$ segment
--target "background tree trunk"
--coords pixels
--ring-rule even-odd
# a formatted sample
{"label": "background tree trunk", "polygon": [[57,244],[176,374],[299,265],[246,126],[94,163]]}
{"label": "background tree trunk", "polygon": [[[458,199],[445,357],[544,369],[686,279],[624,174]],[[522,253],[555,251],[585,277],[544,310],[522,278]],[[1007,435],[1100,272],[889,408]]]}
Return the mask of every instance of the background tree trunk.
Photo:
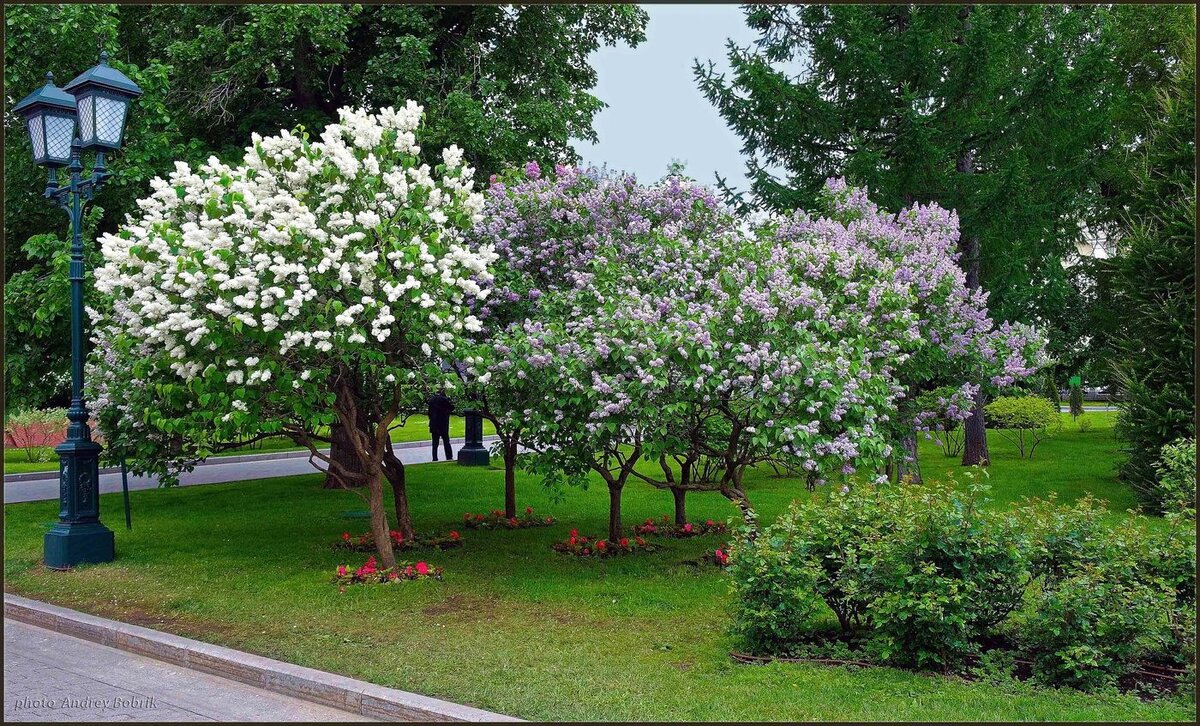
{"label": "background tree trunk", "polygon": [[[981,390],[974,398],[974,406],[970,416],[964,423],[964,449],[962,462],[964,466],[978,465],[985,466],[990,462],[983,413],[984,397]],[[966,287],[972,291],[980,289],[980,243],[977,235],[965,232],[960,235],[960,264],[964,269]],[[956,169],[959,173],[969,175],[974,173],[973,150],[968,149],[961,154],[956,163]]]}
{"label": "background tree trunk", "polygon": [[900,449],[896,458],[897,480],[902,482],[907,476],[911,483],[920,484],[922,480],[918,457],[918,445],[915,431],[910,431],[902,438]]}
{"label": "background tree trunk", "polygon": [[621,515],[621,498],[622,486],[610,482],[609,487],[610,498],[609,531],[608,535],[610,540],[614,542],[618,540],[622,537]]}
{"label": "background tree trunk", "polygon": [[505,443],[504,455],[505,471],[505,516],[510,519],[516,516],[515,469],[518,452],[518,441],[516,435]]}
{"label": "background tree trunk", "polygon": [[[336,422],[330,427],[330,458],[348,471],[359,473],[363,473],[362,465],[352,445],[349,441],[344,428],[340,423]],[[330,471],[326,475],[323,488],[330,489],[338,489],[362,486],[361,482],[337,476]]]}
{"label": "background tree trunk", "polygon": [[671,487],[671,491],[674,499],[674,520],[676,525],[681,526],[687,522],[685,504],[685,499],[687,490],[679,487]]}

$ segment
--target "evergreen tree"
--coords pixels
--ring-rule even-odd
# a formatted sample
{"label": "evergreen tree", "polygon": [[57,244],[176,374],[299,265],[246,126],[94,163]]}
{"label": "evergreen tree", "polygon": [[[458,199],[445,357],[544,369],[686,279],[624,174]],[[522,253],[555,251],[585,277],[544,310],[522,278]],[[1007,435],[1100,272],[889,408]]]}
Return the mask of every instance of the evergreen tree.
{"label": "evergreen tree", "polygon": [[1153,126],[1139,154],[1138,181],[1126,212],[1118,255],[1111,261],[1118,314],[1114,366],[1118,382],[1118,435],[1127,445],[1128,457],[1121,467],[1119,476],[1136,490],[1147,505],[1158,508],[1155,466],[1163,446],[1180,438],[1195,436],[1195,242],[1196,226],[1195,131],[1195,44],[1174,70],[1173,83],[1160,93],[1153,115]]}

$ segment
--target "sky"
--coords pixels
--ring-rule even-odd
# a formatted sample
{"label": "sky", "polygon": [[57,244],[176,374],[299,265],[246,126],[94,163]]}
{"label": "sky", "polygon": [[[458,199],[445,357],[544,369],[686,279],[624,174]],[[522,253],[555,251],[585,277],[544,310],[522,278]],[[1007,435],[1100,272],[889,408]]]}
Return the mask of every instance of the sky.
{"label": "sky", "polygon": [[728,71],[725,45],[730,38],[741,47],[751,44],[758,36],[746,26],[742,10],[735,5],[642,5],[649,15],[645,42],[632,49],[627,46],[603,47],[594,53],[591,61],[598,74],[598,85],[592,92],[609,106],[597,114],[594,125],[599,143],[574,142],[585,163],[633,173],[644,183],[661,178],[674,158],[686,163],[686,173],[703,183],[714,184],[717,171],[736,189],[748,188],[740,141],[698,89],[692,73],[693,60],[714,61],[718,72]]}

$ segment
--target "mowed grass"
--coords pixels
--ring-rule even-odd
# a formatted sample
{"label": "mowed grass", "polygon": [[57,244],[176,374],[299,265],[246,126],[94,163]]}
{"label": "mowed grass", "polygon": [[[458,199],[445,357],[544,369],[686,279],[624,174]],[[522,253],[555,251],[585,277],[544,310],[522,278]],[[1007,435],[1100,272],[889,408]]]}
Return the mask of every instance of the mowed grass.
{"label": "mowed grass", "polygon": [[[35,457],[39,461],[29,461],[29,455],[22,447],[5,448],[4,455],[4,473],[19,473],[41,471],[56,471],[59,467],[58,457],[51,447],[40,447],[35,450]],[[430,440],[427,417],[423,415],[415,415],[408,418],[403,425],[392,429],[390,433],[392,441],[396,443]],[[270,437],[252,445],[244,446],[221,453],[216,456],[268,453],[287,451],[297,451],[303,449],[286,437]],[[464,418],[453,416],[450,422],[450,437],[457,438],[464,436],[465,427]],[[486,436],[494,434],[494,426],[486,419],[483,423],[483,434]]]}
{"label": "mowed grass", "polygon": [[[696,569],[679,564],[719,544],[717,539],[662,540],[659,552],[596,562],[561,556],[550,549],[573,527],[588,535],[605,531],[607,494],[599,483],[554,500],[532,476],[519,476],[519,504],[559,518],[553,527],[511,531],[462,531],[462,513],[492,510],[502,502],[503,471],[440,464],[409,467],[409,487],[417,529],[427,532],[461,529],[466,543],[461,549],[420,553],[420,558],[445,568],[445,580],[339,590],[330,582],[336,564],[360,564],[367,555],[349,555],[330,549],[343,531],[360,532],[364,523],[341,518],[342,512],[364,506],[354,493],[322,490],[319,475],[132,493],[133,531],[119,527],[120,495],[103,497],[108,521],[116,530],[118,559],[110,564],[54,574],[40,566],[42,533],[57,513],[54,501],[6,506],[5,589],[24,595],[308,666],[530,719],[574,720],[1192,720],[1195,706],[1178,699],[1144,702],[1132,696],[1086,694],[1013,683],[996,685],[885,668],[857,669],[790,664],[746,667],[729,660],[728,578],[714,568]],[[1134,502],[1112,476],[1117,449],[1108,417],[1095,416],[1096,430],[1081,435],[1070,422],[1029,461],[1016,460],[1014,447],[994,436],[990,480],[999,505],[1057,490],[1065,502],[1091,492],[1108,499],[1115,517]],[[753,472],[748,491],[767,522],[805,492],[799,481],[774,477],[770,471]],[[628,525],[670,511],[671,495],[632,482],[626,489],[623,514]],[[734,508],[717,494],[689,495],[690,519],[731,518]],[[929,442],[921,448],[927,477],[958,468]]]}

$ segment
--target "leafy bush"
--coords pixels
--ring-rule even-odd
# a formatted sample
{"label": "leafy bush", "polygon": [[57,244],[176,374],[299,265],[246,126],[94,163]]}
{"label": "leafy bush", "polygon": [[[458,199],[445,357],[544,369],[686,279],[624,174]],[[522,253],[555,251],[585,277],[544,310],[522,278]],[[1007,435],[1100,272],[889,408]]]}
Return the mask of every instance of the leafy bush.
{"label": "leafy bush", "polygon": [[1154,465],[1158,476],[1159,493],[1157,498],[1165,512],[1191,511],[1194,515],[1196,504],[1196,439],[1178,439],[1162,448],[1160,460]]}
{"label": "leafy bush", "polygon": [[1093,427],[1093,424],[1090,418],[1086,414],[1082,414],[1075,418],[1079,433],[1087,433],[1091,431]]}
{"label": "leafy bush", "polygon": [[55,408],[53,409],[30,409],[22,410],[8,417],[5,422],[5,431],[6,445],[23,449],[29,462],[45,461],[49,456],[49,447],[56,445],[63,439],[68,423],[65,409]]}
{"label": "leafy bush", "polygon": [[975,484],[965,489],[950,484],[910,488],[889,512],[888,535],[879,540],[873,576],[868,581],[871,589],[869,615],[875,634],[871,647],[882,660],[900,665],[948,667],[960,665],[966,655],[976,652],[981,638],[1019,606],[1030,575],[1021,533],[1014,516],[985,511],[987,487]]}
{"label": "leafy bush", "polygon": [[1021,457],[1025,457],[1028,445],[1028,457],[1032,459],[1036,446],[1048,435],[1051,428],[1060,424],[1059,411],[1041,396],[1001,396],[984,407],[985,421],[988,427],[995,429],[1017,444]]}
{"label": "leafy bush", "polygon": [[819,575],[805,559],[795,557],[793,552],[782,546],[780,536],[765,534],[753,539],[743,531],[729,552],[727,566],[732,576],[734,596],[732,607],[733,630],[746,648],[754,652],[785,652],[804,639],[813,627],[812,618],[820,609],[821,601],[816,592],[816,581]]}
{"label": "leafy bush", "polygon": [[1034,663],[1034,676],[1045,682],[1087,689],[1115,685],[1116,679],[1132,670],[1136,661],[1145,651],[1145,644],[1161,634],[1161,620],[1156,616],[1167,609],[1168,595],[1163,590],[1125,576],[1120,567],[1112,567],[1107,564],[1088,564],[1061,579],[1045,583],[1019,621],[1018,630],[1021,644]]}
{"label": "leafy bush", "polygon": [[1034,661],[1034,674],[1045,682],[1087,688],[1108,685],[1135,666],[1138,659],[1148,656],[1186,666],[1194,661],[1195,626],[1196,532],[1192,521],[1178,515],[1167,517],[1165,529],[1148,529],[1134,518],[1114,527],[1104,524],[1105,509],[1089,497],[1069,507],[1058,507],[1051,501],[1031,500],[1022,508],[1020,518],[1029,535],[1026,541],[1031,569],[1040,584],[1029,605],[1012,623],[1021,647]]}
{"label": "leafy bush", "polygon": [[1042,394],[1050,404],[1056,408],[1060,406],[1061,402],[1060,393],[1052,371],[1048,371],[1042,378],[1043,383]]}
{"label": "leafy bush", "polygon": [[1017,606],[1029,576],[1014,517],[984,512],[986,487],[973,485],[963,490],[951,482],[946,484],[862,486],[792,505],[787,513],[753,540],[743,536],[736,542],[731,565],[736,596],[735,627],[751,647],[777,652],[786,651],[817,630],[812,618],[822,600],[834,612],[844,632],[868,626],[874,637],[869,647],[879,660],[902,665],[946,667],[959,664],[986,632]]}

